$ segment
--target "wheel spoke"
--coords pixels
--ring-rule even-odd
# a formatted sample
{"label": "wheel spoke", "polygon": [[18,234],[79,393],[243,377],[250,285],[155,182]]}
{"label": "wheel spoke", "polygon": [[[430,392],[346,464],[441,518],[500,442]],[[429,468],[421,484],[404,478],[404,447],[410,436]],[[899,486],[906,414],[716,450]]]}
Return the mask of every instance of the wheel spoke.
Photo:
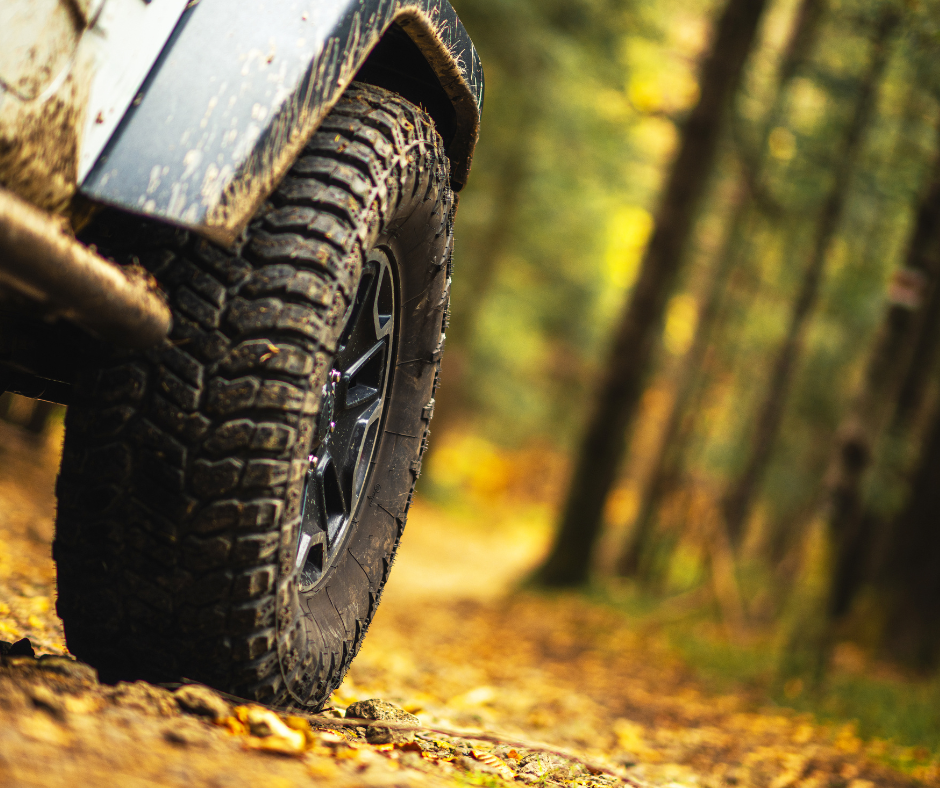
{"label": "wheel spoke", "polygon": [[325,534],[321,531],[308,532],[305,528],[301,534],[296,565],[301,574],[301,584],[313,583],[322,571],[326,552]]}
{"label": "wheel spoke", "polygon": [[353,469],[352,484],[352,509],[356,508],[368,470],[377,436],[377,428],[383,411],[381,401],[377,401],[364,411],[356,423],[354,429],[354,438],[348,449],[347,466]]}
{"label": "wheel spoke", "polygon": [[387,345],[386,341],[379,341],[353,362],[343,376],[338,387],[340,398],[337,404],[337,409],[349,412],[357,409],[359,410],[378,399],[385,372],[385,353]]}

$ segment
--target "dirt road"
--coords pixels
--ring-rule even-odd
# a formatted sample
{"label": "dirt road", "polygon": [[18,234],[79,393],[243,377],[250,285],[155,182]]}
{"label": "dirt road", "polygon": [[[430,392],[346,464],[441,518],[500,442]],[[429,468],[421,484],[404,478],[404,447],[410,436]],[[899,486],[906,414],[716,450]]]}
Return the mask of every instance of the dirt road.
{"label": "dirt road", "polygon": [[[758,709],[745,695],[709,696],[659,638],[631,628],[619,613],[592,606],[577,597],[545,597],[507,593],[541,549],[537,539],[509,532],[469,533],[434,509],[418,505],[409,524],[400,559],[366,644],[334,699],[334,710],[313,721],[244,706],[194,688],[168,689],[142,684],[100,685],[89,668],[69,660],[54,607],[54,571],[50,551],[58,435],[36,442],[9,425],[0,424],[0,642],[28,638],[39,657],[7,656],[0,663],[0,786],[119,786],[502,785],[514,782],[539,785],[786,786],[859,788],[939,784],[936,766],[924,767],[916,780],[881,767],[850,728],[824,727],[793,714]],[[342,713],[353,703],[377,697],[417,716],[418,731],[343,728]]]}

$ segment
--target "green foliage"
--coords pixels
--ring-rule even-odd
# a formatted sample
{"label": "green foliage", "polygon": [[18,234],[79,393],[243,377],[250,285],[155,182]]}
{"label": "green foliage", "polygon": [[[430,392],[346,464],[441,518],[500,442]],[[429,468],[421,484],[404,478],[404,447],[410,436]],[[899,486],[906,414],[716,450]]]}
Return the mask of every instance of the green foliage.
{"label": "green foliage", "polygon": [[[659,505],[651,562],[660,592],[694,588],[712,573],[709,543],[728,489],[746,463],[760,405],[812,252],[812,243],[872,57],[877,27],[892,13],[901,23],[887,43],[887,67],[875,90],[877,101],[848,181],[844,210],[826,256],[819,300],[798,343],[783,418],[738,561],[736,581],[746,610],[765,607],[773,623],[790,607],[792,588],[813,571],[805,558],[822,506],[835,443],[864,384],[865,369],[884,324],[892,278],[905,261],[915,211],[929,184],[940,125],[940,4],[935,0],[828,0],[814,43],[796,58],[790,80],[780,78],[801,0],[774,0],[734,105],[710,195],[700,216],[687,273],[671,299],[657,362],[617,494],[620,501],[640,499],[684,358],[697,328],[709,285],[727,253],[733,259],[686,416],[677,474]],[[697,100],[696,65],[709,40],[710,24],[724,4],[710,0],[458,0],[457,8],[481,52],[487,75],[487,105],[472,180],[461,197],[453,307],[440,410],[445,420],[504,448],[536,445],[569,452],[588,413],[612,326],[631,292],[664,179],[687,113]],[[878,437],[861,498],[883,541],[904,504],[925,424],[940,395],[940,374],[934,369],[927,397],[910,428]],[[812,707],[822,715],[830,702],[878,736],[893,726],[866,711],[882,691],[850,683],[830,685],[834,698]],[[857,560],[866,582],[877,583],[878,557],[863,552]],[[622,506],[610,519],[622,538],[637,507]],[[913,721],[902,736],[919,743],[934,728]],[[739,237],[724,241],[740,201],[745,205]],[[908,708],[906,700],[884,701],[886,708]],[[911,705],[910,720],[924,717]]]}
{"label": "green foliage", "polygon": [[718,612],[713,606],[695,602],[695,592],[674,599],[671,603],[647,595],[609,591],[598,587],[592,596],[598,602],[615,607],[629,619],[628,626],[650,638],[663,638],[680,656],[709,694],[735,693],[746,696],[755,710],[777,708],[810,715],[818,722],[834,724],[834,737],[848,722],[859,737],[869,742],[867,754],[896,768],[908,770],[940,755],[940,680],[907,677],[884,664],[867,663],[864,653],[850,647],[842,649],[835,668],[823,683],[815,685],[810,672],[795,672],[782,681],[777,667],[783,657],[782,643],[773,637],[753,636],[741,642],[729,641]]}
{"label": "green foliage", "polygon": [[[486,69],[487,91],[482,131],[470,184],[461,195],[449,352],[459,355],[462,408],[487,436],[512,445],[543,437],[567,447],[583,416],[583,409],[571,407],[572,401],[587,401],[611,322],[623,301],[648,231],[648,217],[676,134],[674,120],[688,107],[694,63],[688,58],[702,42],[707,4],[664,3],[659,7],[618,0],[536,1],[532,0],[462,0],[456,7],[479,49]],[[508,216],[509,228],[494,241],[494,227]],[[479,272],[495,262],[496,270],[489,281]],[[612,248],[626,251],[627,260],[610,253]],[[633,240],[622,246],[623,228]],[[448,406],[445,380],[441,406]],[[632,105],[643,102],[643,113]]]}

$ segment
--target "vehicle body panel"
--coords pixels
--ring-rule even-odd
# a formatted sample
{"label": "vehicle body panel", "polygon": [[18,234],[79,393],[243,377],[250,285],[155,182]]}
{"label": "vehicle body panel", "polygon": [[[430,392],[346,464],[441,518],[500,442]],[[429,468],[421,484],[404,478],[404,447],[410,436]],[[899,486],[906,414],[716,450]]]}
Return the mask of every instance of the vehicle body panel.
{"label": "vehicle body panel", "polygon": [[86,197],[191,228],[220,243],[231,244],[288,168],[388,28],[396,22],[425,55],[457,112],[457,134],[449,147],[454,185],[458,188],[465,183],[477,134],[483,94],[482,68],[471,42],[451,5],[440,0],[203,0],[186,11],[171,40],[107,148],[80,187]]}
{"label": "vehicle body panel", "polygon": [[91,88],[80,147],[78,181],[83,180],[101,154],[160,54],[187,6],[189,0],[152,0],[146,3],[135,0],[106,0],[89,34],[96,51],[95,75]]}
{"label": "vehicle body panel", "polygon": [[189,0],[8,0],[0,5],[0,184],[39,207],[60,212],[72,197],[79,182],[100,154],[172,33]]}
{"label": "vehicle body panel", "polygon": [[37,206],[57,213],[67,212],[77,187],[86,198],[189,227],[220,243],[231,244],[390,27],[404,31],[429,65],[454,111],[455,128],[447,143],[455,190],[466,183],[483,100],[483,76],[479,58],[453,7],[445,0],[8,0],[0,9],[0,182],[0,185]]}

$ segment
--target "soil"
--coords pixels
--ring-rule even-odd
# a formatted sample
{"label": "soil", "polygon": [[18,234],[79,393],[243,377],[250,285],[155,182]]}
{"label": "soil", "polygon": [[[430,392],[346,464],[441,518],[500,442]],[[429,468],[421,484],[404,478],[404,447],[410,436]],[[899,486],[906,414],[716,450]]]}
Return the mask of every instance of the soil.
{"label": "soil", "polygon": [[[93,670],[69,657],[54,604],[55,576],[51,555],[54,509],[53,488],[61,440],[60,424],[38,439],[11,425],[0,422],[0,642],[0,694],[0,786],[108,786],[507,785],[586,785],[837,787],[940,785],[937,766],[926,763],[914,777],[885,768],[850,726],[824,726],[784,710],[761,710],[747,694],[710,696],[662,641],[629,625],[618,612],[592,605],[580,597],[512,593],[515,583],[537,557],[533,544],[489,530],[476,533],[449,527],[444,514],[427,505],[415,505],[395,571],[365,645],[329,709],[313,718],[249,705],[198,686],[157,687],[143,683],[100,684]],[[345,717],[349,708],[370,722],[354,723]]]}

